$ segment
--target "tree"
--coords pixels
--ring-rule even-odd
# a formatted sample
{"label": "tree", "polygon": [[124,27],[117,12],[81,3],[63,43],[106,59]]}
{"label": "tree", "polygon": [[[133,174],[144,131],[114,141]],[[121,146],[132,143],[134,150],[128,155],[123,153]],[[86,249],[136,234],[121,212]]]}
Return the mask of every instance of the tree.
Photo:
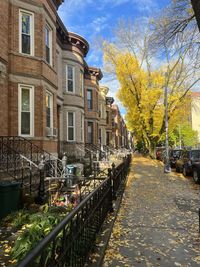
{"label": "tree", "polygon": [[158,16],[151,20],[151,26],[153,30],[152,40],[153,48],[162,51],[166,46],[172,49],[174,54],[175,53],[181,50],[181,51],[185,51],[186,55],[189,57],[193,68],[198,70],[200,66],[198,59],[200,55],[200,35],[195,18],[194,10],[193,9],[190,0],[173,0],[169,6],[162,11]]}
{"label": "tree", "polygon": [[139,26],[124,22],[121,22],[116,32],[115,41],[112,43],[104,42],[104,60],[106,69],[110,74],[115,75],[121,85],[117,95],[127,111],[126,118],[129,129],[135,133],[137,140],[142,141],[153,157],[155,152],[155,148],[165,131],[164,104],[163,106],[164,94],[163,87],[168,86],[169,127],[173,130],[180,121],[180,118],[184,116],[185,110],[181,107],[186,104],[188,100],[186,97],[189,93],[191,88],[198,80],[191,79],[194,74],[190,67],[190,63],[186,57],[185,51],[180,50],[175,54],[165,45],[162,55],[164,63],[155,68],[155,58],[149,44],[152,39],[152,35],[148,31],[144,32]]}
{"label": "tree", "polygon": [[192,5],[194,12],[197,22],[199,30],[200,30],[200,1],[198,0],[191,0]]}
{"label": "tree", "polygon": [[176,137],[176,143],[182,142],[181,143],[182,146],[191,147],[196,146],[198,142],[198,132],[193,130],[190,124],[186,122],[184,124],[180,124],[179,127],[176,127],[173,132]]}

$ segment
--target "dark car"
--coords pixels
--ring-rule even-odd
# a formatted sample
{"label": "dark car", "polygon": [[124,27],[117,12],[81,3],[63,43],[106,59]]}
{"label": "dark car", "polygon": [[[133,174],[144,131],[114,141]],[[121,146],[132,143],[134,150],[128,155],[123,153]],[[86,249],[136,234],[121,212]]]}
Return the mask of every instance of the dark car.
{"label": "dark car", "polygon": [[180,156],[180,157],[176,162],[176,171],[179,172],[183,172],[184,177],[185,176],[194,174],[193,173],[193,170],[195,163],[200,161],[200,149],[195,149],[193,150],[185,150],[181,151]]}
{"label": "dark car", "polygon": [[172,168],[175,168],[176,166],[176,161],[180,158],[181,152],[183,150],[179,149],[172,149],[174,150],[170,150],[169,153],[169,161]]}
{"label": "dark car", "polygon": [[200,159],[199,162],[195,162],[192,164],[193,174],[193,179],[195,183],[200,184]]}

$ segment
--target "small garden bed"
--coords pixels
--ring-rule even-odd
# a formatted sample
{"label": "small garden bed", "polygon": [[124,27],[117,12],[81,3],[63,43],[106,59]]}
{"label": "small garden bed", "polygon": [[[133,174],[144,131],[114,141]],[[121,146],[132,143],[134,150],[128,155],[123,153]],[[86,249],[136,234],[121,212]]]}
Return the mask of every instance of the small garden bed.
{"label": "small garden bed", "polygon": [[73,205],[63,206],[56,206],[48,207],[48,205],[41,206],[35,205],[31,205],[28,211],[27,209],[20,210],[9,215],[2,220],[0,226],[0,266],[11,266],[16,263],[23,259],[26,254],[37,245],[39,241],[43,239],[73,208]]}

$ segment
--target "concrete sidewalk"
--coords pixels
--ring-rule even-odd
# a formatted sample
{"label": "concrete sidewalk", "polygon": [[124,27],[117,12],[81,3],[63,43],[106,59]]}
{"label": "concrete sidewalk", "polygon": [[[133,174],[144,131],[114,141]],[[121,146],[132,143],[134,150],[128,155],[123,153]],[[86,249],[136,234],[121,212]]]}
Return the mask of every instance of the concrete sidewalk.
{"label": "concrete sidewalk", "polygon": [[200,266],[200,237],[198,231],[198,209],[200,206],[200,186],[193,183],[192,178],[185,178],[180,174],[174,173],[164,174],[162,163],[141,157],[134,157],[127,185],[124,196],[112,233],[103,263],[103,267],[114,267],[121,266],[125,267],[142,266],[152,267],[156,266],[169,267],[177,266],[186,267],[191,266],[193,267]]}

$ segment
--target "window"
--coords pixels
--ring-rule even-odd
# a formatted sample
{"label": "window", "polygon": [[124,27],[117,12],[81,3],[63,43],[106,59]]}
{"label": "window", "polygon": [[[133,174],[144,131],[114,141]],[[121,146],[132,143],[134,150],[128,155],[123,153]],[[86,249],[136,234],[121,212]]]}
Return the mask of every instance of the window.
{"label": "window", "polygon": [[92,110],[93,109],[92,96],[92,90],[89,90],[88,88],[87,93],[87,100],[88,110]]}
{"label": "window", "polygon": [[53,128],[53,95],[51,93],[47,92],[46,93],[46,127],[51,128]]}
{"label": "window", "polygon": [[84,72],[80,71],[80,94],[83,98],[84,94],[84,82],[83,73]]}
{"label": "window", "polygon": [[88,134],[88,143],[91,143],[92,145],[93,141],[93,122],[88,122],[88,130],[87,128],[88,132],[87,130]]}
{"label": "window", "polygon": [[85,115],[81,114],[81,141],[85,140],[84,139],[84,116]]}
{"label": "window", "polygon": [[109,124],[109,113],[110,112],[106,111],[106,123]]}
{"label": "window", "polygon": [[75,113],[73,112],[67,112],[67,140],[70,141],[75,141]]}
{"label": "window", "polygon": [[19,48],[20,46],[19,52],[25,54],[30,55],[34,55],[34,14],[29,12],[20,10],[20,17],[19,15],[20,20],[19,27],[20,27],[19,32],[20,33],[19,40],[20,43]]}
{"label": "window", "polygon": [[19,135],[28,136],[33,136],[34,120],[34,110],[33,112],[34,104],[34,88],[33,86],[23,85],[19,85],[19,114]]}
{"label": "window", "polygon": [[67,85],[66,84],[67,88],[67,91],[70,92],[74,93],[74,87],[75,89],[74,84],[74,67],[70,66],[67,66],[66,69]]}
{"label": "window", "polygon": [[45,31],[45,42],[46,58],[45,58],[48,63],[52,65],[52,32],[51,28],[47,25],[46,24]]}

